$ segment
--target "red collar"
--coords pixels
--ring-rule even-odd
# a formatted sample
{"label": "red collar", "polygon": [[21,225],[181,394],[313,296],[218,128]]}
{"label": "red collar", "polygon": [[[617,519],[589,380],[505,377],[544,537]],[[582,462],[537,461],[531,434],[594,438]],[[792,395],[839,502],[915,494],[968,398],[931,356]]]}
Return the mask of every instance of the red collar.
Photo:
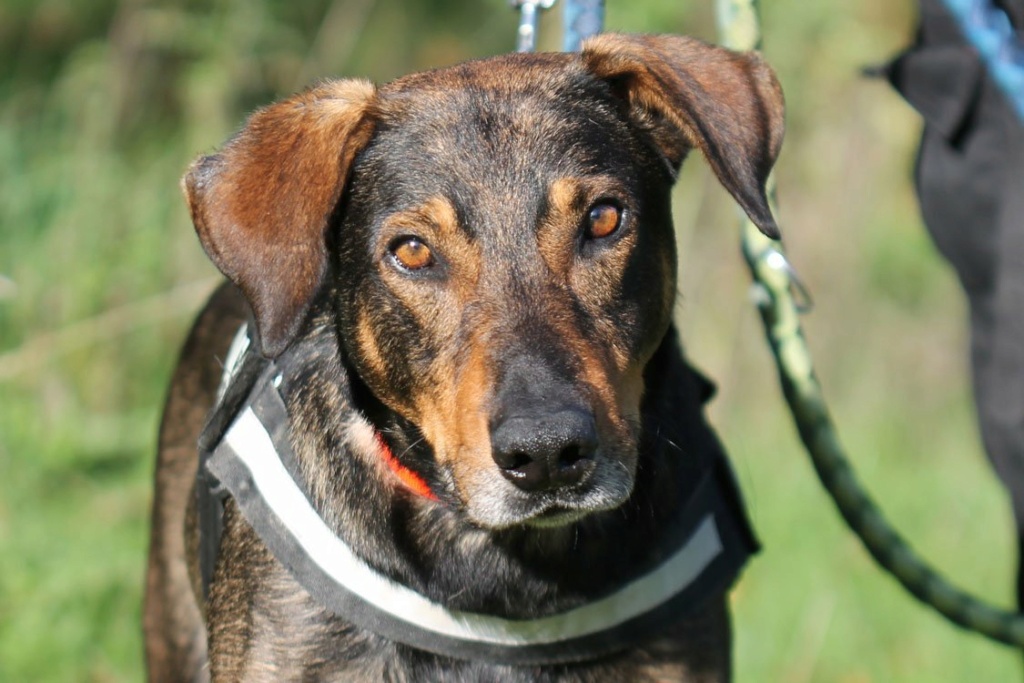
{"label": "red collar", "polygon": [[381,455],[389,469],[410,491],[426,499],[437,502],[438,498],[433,492],[426,480],[417,473],[399,462],[382,436],[379,432],[374,432]]}

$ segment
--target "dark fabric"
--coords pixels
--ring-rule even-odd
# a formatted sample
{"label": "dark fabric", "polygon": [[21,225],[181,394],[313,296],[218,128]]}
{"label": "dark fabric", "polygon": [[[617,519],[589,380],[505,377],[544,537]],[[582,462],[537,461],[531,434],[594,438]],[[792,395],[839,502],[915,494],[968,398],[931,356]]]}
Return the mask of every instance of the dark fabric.
{"label": "dark fabric", "polygon": [[[940,0],[921,0],[921,23],[914,46],[891,62],[887,71],[893,85],[924,118],[925,127],[916,169],[916,182],[922,214],[937,247],[955,269],[970,301],[971,355],[976,406],[985,449],[1012,500],[1020,539],[1024,521],[1024,126],[971,47],[962,36],[956,22]],[[1004,0],[994,3],[1006,11],[1020,36],[1024,20],[1024,0]],[[1024,568],[1019,574],[1019,598],[1024,605]]]}
{"label": "dark fabric", "polygon": [[1024,24],[1024,1],[1020,0],[995,0],[994,4],[1004,10],[1009,17],[1013,26],[1020,32]]}
{"label": "dark fabric", "polygon": [[199,531],[198,558],[204,599],[208,599],[223,529],[223,502],[228,493],[210,472],[207,465],[215,449],[249,397],[249,393],[269,363],[258,353],[245,353],[224,393],[201,432],[198,442],[199,462],[196,475],[195,502]]}

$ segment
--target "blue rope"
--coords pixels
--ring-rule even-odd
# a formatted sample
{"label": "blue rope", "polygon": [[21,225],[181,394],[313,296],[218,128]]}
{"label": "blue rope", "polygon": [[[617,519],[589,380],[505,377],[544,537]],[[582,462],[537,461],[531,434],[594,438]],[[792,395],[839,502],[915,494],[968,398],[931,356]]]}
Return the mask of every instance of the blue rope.
{"label": "blue rope", "polygon": [[1017,112],[1019,117],[1024,121],[1024,47],[1005,12],[988,0],[943,0],[944,4],[958,22],[965,37],[977,50],[993,78]]}
{"label": "blue rope", "polygon": [[602,31],[604,20],[604,0],[563,0],[564,9],[563,14],[563,50],[567,52],[579,51],[583,40]]}

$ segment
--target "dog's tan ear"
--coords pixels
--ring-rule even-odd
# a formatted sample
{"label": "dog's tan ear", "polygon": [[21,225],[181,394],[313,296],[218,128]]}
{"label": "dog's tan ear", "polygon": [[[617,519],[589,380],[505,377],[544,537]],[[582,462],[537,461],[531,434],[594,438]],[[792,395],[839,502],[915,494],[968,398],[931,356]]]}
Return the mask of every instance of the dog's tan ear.
{"label": "dog's tan ear", "polygon": [[765,183],[780,150],[784,130],[782,90],[774,74],[757,53],[738,53],[690,38],[674,36],[603,34],[585,41],[582,51],[583,62],[592,73],[610,82],[617,93],[628,100],[634,117],[651,132],[666,158],[676,169],[689,149],[699,147],[721,182],[763,233],[776,239],[779,233],[766,197]]}
{"label": "dog's tan ear", "polygon": [[343,190],[353,160],[372,135],[372,106],[376,90],[366,81],[345,80],[327,83],[253,113],[245,127],[216,154],[197,159],[184,177],[182,184],[196,230],[205,250],[217,267],[242,290],[254,312],[261,352],[270,358],[281,354],[298,332],[327,270],[326,229]]}

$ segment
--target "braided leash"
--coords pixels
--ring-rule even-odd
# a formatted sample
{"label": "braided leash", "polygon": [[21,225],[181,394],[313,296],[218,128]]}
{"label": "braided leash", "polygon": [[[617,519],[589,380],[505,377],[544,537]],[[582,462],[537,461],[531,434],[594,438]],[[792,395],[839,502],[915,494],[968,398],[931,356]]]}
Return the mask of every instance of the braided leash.
{"label": "braided leash", "polygon": [[[781,244],[766,238],[750,221],[744,220],[742,231],[742,250],[755,283],[757,304],[778,368],[784,395],[793,415],[801,439],[808,451],[818,475],[845,520],[874,559],[915,597],[955,624],[1008,645],[1024,648],[1024,616],[991,606],[950,583],[916,553],[886,519],[858,479],[839,441],[821,391],[799,319],[802,308],[794,298],[794,291],[810,301],[785,257]],[[760,48],[760,31],[756,0],[716,0],[719,32],[725,46],[737,50],[751,50]]]}

